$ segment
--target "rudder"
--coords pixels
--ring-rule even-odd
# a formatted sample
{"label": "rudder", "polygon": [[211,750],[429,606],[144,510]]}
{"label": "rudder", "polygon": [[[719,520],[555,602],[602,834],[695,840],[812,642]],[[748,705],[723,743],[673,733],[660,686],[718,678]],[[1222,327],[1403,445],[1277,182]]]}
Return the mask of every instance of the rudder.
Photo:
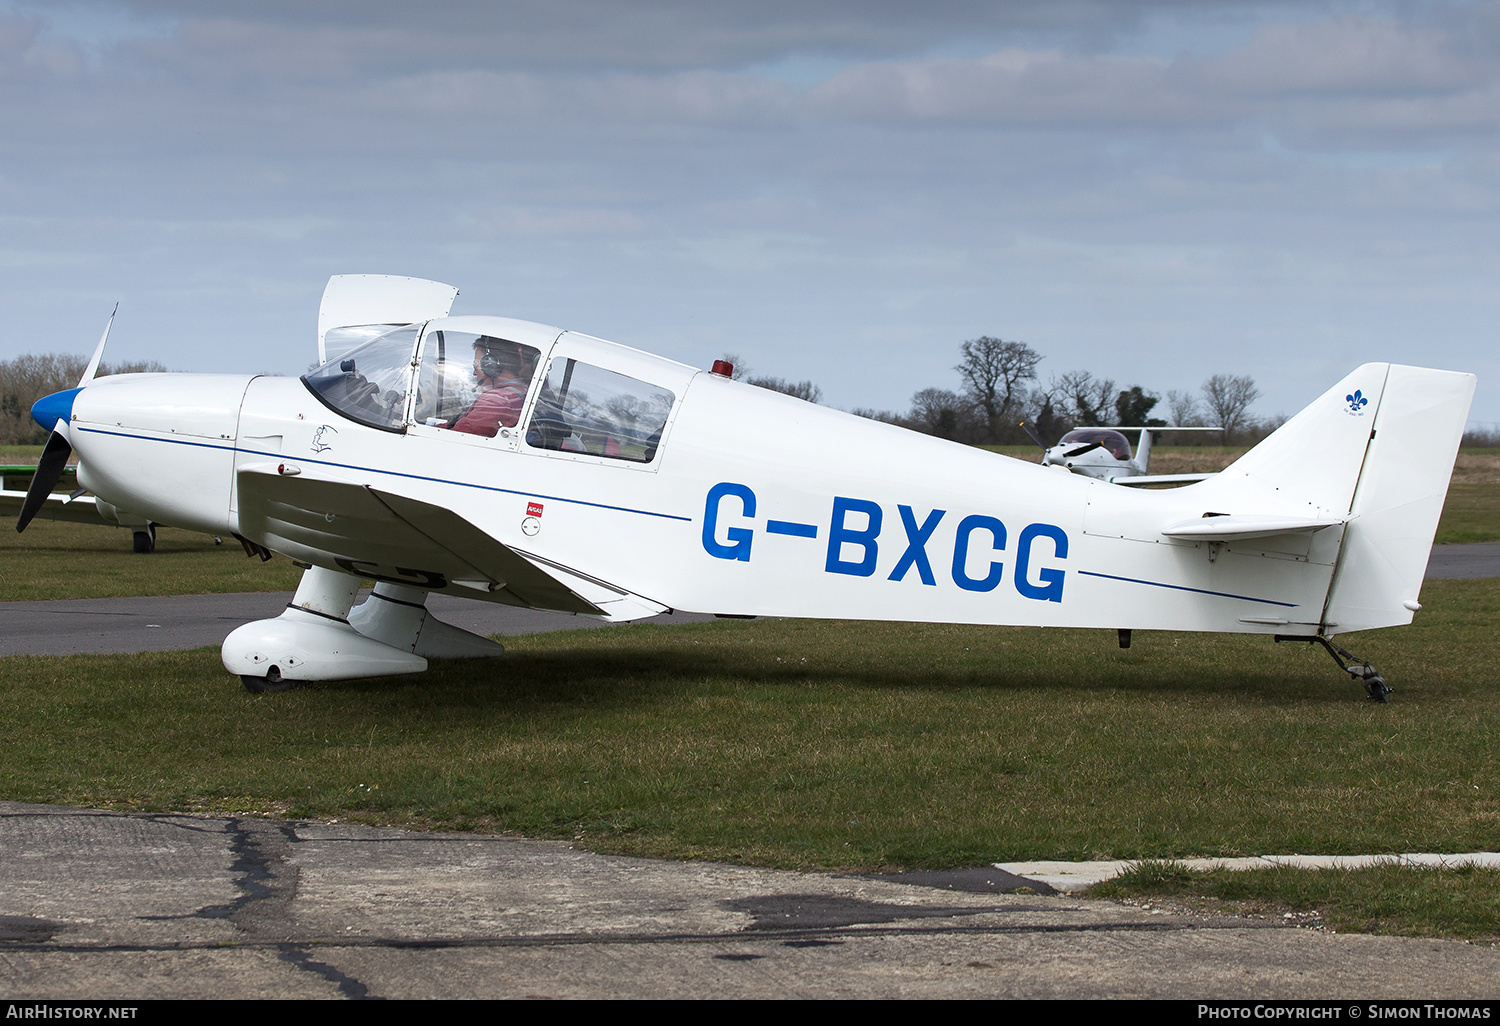
{"label": "rudder", "polygon": [[1421,585],[1477,380],[1473,374],[1391,365],[1371,427],[1372,433],[1356,486],[1333,580],[1322,620],[1328,635],[1410,623],[1417,608]]}

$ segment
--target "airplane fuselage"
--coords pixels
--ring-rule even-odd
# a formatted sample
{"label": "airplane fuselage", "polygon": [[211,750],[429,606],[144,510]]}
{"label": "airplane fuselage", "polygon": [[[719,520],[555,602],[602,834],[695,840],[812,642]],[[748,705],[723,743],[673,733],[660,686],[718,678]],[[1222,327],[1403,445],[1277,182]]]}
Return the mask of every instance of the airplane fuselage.
{"label": "airplane fuselage", "polygon": [[[390,430],[343,416],[302,380],[261,376],[145,375],[102,379],[77,395],[66,430],[81,459],[80,482],[108,501],[166,524],[243,538],[315,566],[416,588],[512,602],[499,580],[459,581],[454,571],[349,542],[351,529],[330,505],[325,540],[304,522],[298,533],[274,533],[262,501],[252,516],[242,505],[241,482],[279,474],[294,489],[312,481],[358,486],[440,507],[552,573],[617,620],[672,608],[724,614],[1304,634],[1329,628],[1326,609],[1345,529],[1340,523],[1269,536],[1208,540],[1167,536],[1169,526],[1236,511],[1253,495],[1256,513],[1347,518],[1358,460],[1345,488],[1289,494],[1249,479],[1144,494],[853,416],[589,337],[497,318],[451,318],[441,321],[520,337],[541,352],[536,381],[568,359],[649,384],[672,399],[647,460],[539,443],[535,425],[546,391],[534,385],[517,424],[488,438],[406,417]],[[1368,424],[1323,449],[1363,449]]]}

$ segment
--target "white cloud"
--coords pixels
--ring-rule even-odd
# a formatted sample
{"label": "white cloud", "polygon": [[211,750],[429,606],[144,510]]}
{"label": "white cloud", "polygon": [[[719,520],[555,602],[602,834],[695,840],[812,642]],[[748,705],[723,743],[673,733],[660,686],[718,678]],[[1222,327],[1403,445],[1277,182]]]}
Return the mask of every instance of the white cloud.
{"label": "white cloud", "polygon": [[[1494,273],[1500,265],[1500,147],[1495,146],[1500,21],[1445,4],[1352,13],[1336,0],[1229,7],[1243,29],[1195,49],[1196,28],[1227,8],[1210,4],[852,4],[699,4],[425,5],[142,2],[127,8],[172,27],[90,47],[44,25],[45,13],[0,17],[0,223],[5,231],[2,358],[47,339],[98,336],[92,306],[127,297],[119,345],[182,367],[304,368],[307,327],[326,274],[351,270],[422,274],[458,283],[465,304],[565,324],[699,362],[704,347],[737,349],[764,372],[817,379],[836,404],[898,406],[920,385],[949,385],[956,341],[984,333],[1027,339],[1060,371],[1079,365],[1158,389],[1194,387],[1233,354],[1282,377],[1268,405],[1293,409],[1304,377],[1387,352],[1416,336],[1433,341],[1432,362],[1496,371]],[[1142,19],[1171,22],[1181,49],[1115,47]],[[777,75],[774,64],[804,54],[827,77]]]}

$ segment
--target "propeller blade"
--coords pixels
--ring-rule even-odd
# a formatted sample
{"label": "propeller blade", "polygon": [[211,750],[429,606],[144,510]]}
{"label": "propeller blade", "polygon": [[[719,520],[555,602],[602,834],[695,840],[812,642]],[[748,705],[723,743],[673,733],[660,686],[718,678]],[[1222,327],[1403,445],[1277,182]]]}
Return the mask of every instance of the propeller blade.
{"label": "propeller blade", "polygon": [[101,360],[114,318],[118,310],[118,301],[110,316],[100,340],[77,387],[83,387],[91,382],[95,376]]}
{"label": "propeller blade", "polygon": [[54,431],[47,442],[28,490],[17,522],[16,531],[23,532],[41,508],[61,477],[73,449],[64,434]]}
{"label": "propeller blade", "polygon": [[1030,424],[1028,421],[1022,421],[1019,425],[1032,440],[1045,451],[1048,447],[1046,444]]}
{"label": "propeller blade", "polygon": [[1102,443],[1094,442],[1066,453],[1063,458],[1070,459],[1087,453],[1093,450],[1101,447]]}

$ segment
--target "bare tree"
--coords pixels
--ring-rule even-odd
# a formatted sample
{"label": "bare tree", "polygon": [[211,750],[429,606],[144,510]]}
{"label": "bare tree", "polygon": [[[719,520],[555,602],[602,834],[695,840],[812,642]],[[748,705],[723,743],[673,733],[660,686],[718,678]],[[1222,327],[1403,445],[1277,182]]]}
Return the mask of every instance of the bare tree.
{"label": "bare tree", "polygon": [[1045,393],[1061,416],[1080,426],[1094,426],[1110,422],[1116,397],[1116,387],[1113,379],[1095,378],[1090,371],[1076,370],[1051,379]]}
{"label": "bare tree", "polygon": [[845,411],[853,415],[880,422],[906,427],[910,427],[908,419],[894,412],[865,407],[858,407]]}
{"label": "bare tree", "polygon": [[[30,417],[30,409],[33,403],[44,396],[76,386],[88,362],[86,357],[64,354],[27,354],[0,363],[0,444],[42,444],[48,436]],[[160,362],[102,365],[97,369],[100,376],[115,373],[159,372],[167,370]]]}
{"label": "bare tree", "polygon": [[1171,426],[1200,426],[1200,401],[1192,393],[1173,390],[1169,390],[1166,397]]}
{"label": "bare tree", "polygon": [[789,395],[816,404],[822,400],[822,389],[810,380],[793,382],[777,377],[759,377],[747,379],[748,384]]}
{"label": "bare tree", "polygon": [[984,336],[961,343],[961,363],[955,368],[961,375],[967,395],[983,413],[987,422],[988,440],[997,441],[1000,428],[1018,409],[1026,394],[1022,382],[1036,378],[1036,366],[1043,357],[1025,343]]}
{"label": "bare tree", "polygon": [[973,418],[973,404],[965,397],[951,391],[937,388],[924,388],[913,395],[910,419],[914,427],[925,433],[951,440],[960,440],[960,435],[966,433]]}
{"label": "bare tree", "polygon": [[1209,378],[1202,386],[1204,401],[1211,419],[1224,429],[1225,441],[1229,441],[1244,428],[1249,407],[1260,394],[1250,376],[1236,376],[1220,374]]}

